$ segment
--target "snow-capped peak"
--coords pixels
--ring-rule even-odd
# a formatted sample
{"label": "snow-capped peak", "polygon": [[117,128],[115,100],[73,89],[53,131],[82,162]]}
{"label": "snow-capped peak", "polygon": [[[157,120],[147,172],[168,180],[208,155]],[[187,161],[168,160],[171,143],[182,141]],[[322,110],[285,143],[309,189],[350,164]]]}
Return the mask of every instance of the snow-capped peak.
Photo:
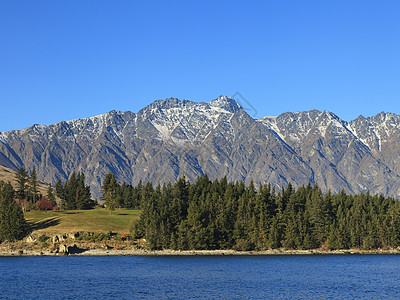
{"label": "snow-capped peak", "polygon": [[238,103],[232,98],[226,96],[222,96],[222,95],[216,99],[209,102],[209,105],[213,107],[216,107],[221,108],[229,112],[234,113],[242,109],[241,105]]}
{"label": "snow-capped peak", "polygon": [[148,120],[159,132],[159,138],[163,140],[171,140],[178,145],[180,141],[195,142],[199,142],[203,141],[209,132],[218,126],[222,122],[227,122],[229,123],[234,113],[241,109],[240,105],[232,99],[225,96],[221,96],[214,100],[209,102],[195,102],[173,98],[162,100],[157,100],[145,108],[138,112],[139,118]]}

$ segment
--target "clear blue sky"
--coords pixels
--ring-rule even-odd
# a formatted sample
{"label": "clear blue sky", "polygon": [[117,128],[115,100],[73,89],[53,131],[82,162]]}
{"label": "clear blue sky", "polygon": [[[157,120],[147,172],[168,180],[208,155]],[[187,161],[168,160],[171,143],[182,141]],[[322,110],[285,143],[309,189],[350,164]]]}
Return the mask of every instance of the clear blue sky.
{"label": "clear blue sky", "polygon": [[230,96],[239,91],[258,111],[257,117],[280,114],[287,111],[299,111],[315,109],[332,111],[348,122],[359,115],[372,116],[382,111],[400,114],[400,1],[297,1],[112,1],[90,0],[80,1],[2,0],[0,4],[0,90],[1,107],[0,131],[25,128],[34,124],[51,124],[59,121],[92,116],[114,110],[129,110],[135,112],[157,99],[173,97],[197,101],[209,101],[220,95]]}

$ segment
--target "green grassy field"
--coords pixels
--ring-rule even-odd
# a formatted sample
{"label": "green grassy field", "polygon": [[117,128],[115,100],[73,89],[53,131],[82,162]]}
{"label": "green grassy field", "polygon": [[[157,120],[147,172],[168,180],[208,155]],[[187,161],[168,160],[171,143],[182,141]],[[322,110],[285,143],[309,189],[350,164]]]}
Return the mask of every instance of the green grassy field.
{"label": "green grassy field", "polygon": [[110,230],[117,233],[129,233],[130,226],[133,220],[138,218],[141,210],[118,209],[112,212],[112,215],[109,215],[109,210],[102,208],[97,208],[92,210],[81,210],[59,211],[33,211],[25,213],[25,218],[31,226],[33,230],[45,233],[63,233],[83,231],[96,232],[107,232]]}

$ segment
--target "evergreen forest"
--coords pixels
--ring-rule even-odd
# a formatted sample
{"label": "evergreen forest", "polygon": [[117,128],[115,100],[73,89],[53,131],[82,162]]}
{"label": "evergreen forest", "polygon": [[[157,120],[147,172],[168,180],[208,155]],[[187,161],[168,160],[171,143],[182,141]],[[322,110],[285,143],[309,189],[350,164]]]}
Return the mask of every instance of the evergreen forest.
{"label": "evergreen forest", "polygon": [[391,248],[400,246],[400,204],[398,200],[380,195],[361,194],[351,195],[343,192],[336,194],[328,192],[324,195],[318,185],[301,186],[296,189],[290,184],[278,192],[269,184],[256,186],[253,182],[246,186],[243,182],[228,182],[226,178],[212,181],[206,175],[199,178],[192,184],[182,177],[176,183],[153,186],[150,182],[135,187],[117,182],[113,174],[107,174],[103,184],[103,195],[112,207],[141,207],[142,211],[141,217],[132,227],[132,233],[135,238],[145,238],[150,249],[216,249],[261,250],[280,248],[293,249],[312,249],[316,248],[333,249],[361,248],[366,249]]}
{"label": "evergreen forest", "polygon": [[63,184],[61,180],[58,180],[55,186],[56,194],[61,200],[60,209],[67,210],[72,210],[77,209],[82,210],[95,208],[96,202],[91,199],[91,195],[90,186],[85,185],[85,174],[81,173],[76,174],[74,171],[70,176]]}
{"label": "evergreen forest", "polygon": [[[335,194],[328,192],[324,194],[319,186],[310,184],[294,188],[290,183],[284,188],[278,191],[269,184],[255,185],[253,181],[247,185],[243,182],[228,182],[226,177],[212,181],[207,175],[199,177],[193,184],[182,177],[174,183],[153,186],[151,182],[134,186],[118,182],[113,174],[107,173],[103,181],[102,188],[103,199],[110,212],[118,207],[142,210],[140,217],[133,223],[131,231],[134,238],[138,239],[145,238],[150,249],[172,249],[191,250],[214,249],[261,250],[282,248],[289,249],[346,249],[351,248],[374,249],[396,248],[400,246],[400,202],[396,199],[380,195],[360,194],[353,195],[342,192]],[[35,174],[33,170],[33,179],[20,169],[20,173],[16,179],[21,179],[15,191],[11,184],[0,181],[0,241],[21,239],[26,232],[27,228],[23,213],[24,208],[17,197],[27,199],[40,209],[40,197],[35,189]],[[73,173],[65,183],[59,181],[55,186],[55,193],[61,200],[62,209],[89,209],[95,206],[90,194],[90,187],[85,185],[85,174]],[[46,200],[52,202],[55,196],[50,185]]]}

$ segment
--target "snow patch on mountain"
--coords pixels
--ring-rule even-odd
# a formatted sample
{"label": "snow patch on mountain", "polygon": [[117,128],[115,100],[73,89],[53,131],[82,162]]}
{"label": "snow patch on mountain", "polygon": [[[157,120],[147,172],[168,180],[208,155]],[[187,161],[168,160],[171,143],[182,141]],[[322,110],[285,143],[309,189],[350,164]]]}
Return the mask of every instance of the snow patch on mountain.
{"label": "snow patch on mountain", "polygon": [[0,132],[0,142],[6,145],[7,143],[7,136],[8,136],[6,132]]}
{"label": "snow patch on mountain", "polygon": [[349,127],[360,140],[371,149],[381,152],[384,144],[391,143],[391,139],[396,136],[400,135],[400,116],[392,113],[387,113],[381,112],[375,116],[366,118],[362,116],[360,116],[354,120],[349,123]]}
{"label": "snow patch on mountain", "polygon": [[230,124],[233,115],[242,108],[232,99],[225,96],[222,96],[210,102],[202,102],[198,103],[185,100],[181,101],[174,98],[163,100],[159,100],[150,105],[139,112],[143,119],[148,120],[159,132],[159,139],[172,141],[181,145],[183,140],[190,143],[199,142],[203,142],[212,131],[222,122],[226,122]]}

